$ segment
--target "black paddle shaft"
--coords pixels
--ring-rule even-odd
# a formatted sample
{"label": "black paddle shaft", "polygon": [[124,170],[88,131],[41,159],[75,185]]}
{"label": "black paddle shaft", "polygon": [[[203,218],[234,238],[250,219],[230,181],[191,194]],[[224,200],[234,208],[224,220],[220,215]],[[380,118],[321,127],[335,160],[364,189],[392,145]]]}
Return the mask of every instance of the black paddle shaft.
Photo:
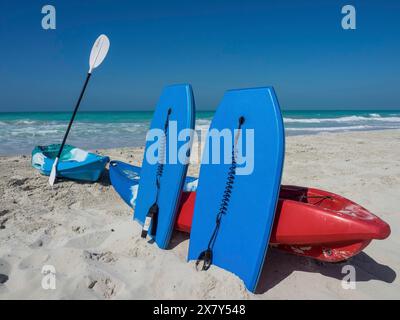
{"label": "black paddle shaft", "polygon": [[83,87],[81,91],[80,95],[77,102],[72,116],[69,123],[67,130],[65,134],[60,148],[58,153],[57,158],[60,158],[61,154],[68,136],[70,130],[75,117],[79,107],[85,91],[89,80],[91,75],[91,73],[88,73]]}

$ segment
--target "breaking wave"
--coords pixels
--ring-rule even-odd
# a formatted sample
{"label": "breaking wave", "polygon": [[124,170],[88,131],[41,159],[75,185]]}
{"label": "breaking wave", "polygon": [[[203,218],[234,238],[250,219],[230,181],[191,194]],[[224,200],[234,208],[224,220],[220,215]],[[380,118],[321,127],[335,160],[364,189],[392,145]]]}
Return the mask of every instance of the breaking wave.
{"label": "breaking wave", "polygon": [[284,123],[322,123],[344,123],[349,122],[347,123],[364,122],[372,122],[376,121],[383,122],[389,122],[400,123],[400,117],[391,116],[389,117],[382,117],[378,114],[370,114],[370,117],[360,116],[347,116],[335,118],[284,118]]}
{"label": "breaking wave", "polygon": [[[152,114],[122,113],[104,113],[86,114],[84,119],[75,121],[67,141],[72,145],[76,145],[84,149],[90,149],[143,146],[145,142],[145,137],[150,124]],[[285,135],[304,135],[325,132],[356,131],[394,129],[400,129],[400,112],[341,112],[321,112],[317,111],[297,112],[284,112]],[[67,127],[70,113],[62,116],[51,114],[42,117],[37,114],[33,116],[9,114],[5,115],[0,114],[0,155],[15,154],[29,154],[34,146],[56,143],[61,141]],[[198,112],[196,122],[196,129],[205,135],[212,121],[212,113],[203,114]]]}

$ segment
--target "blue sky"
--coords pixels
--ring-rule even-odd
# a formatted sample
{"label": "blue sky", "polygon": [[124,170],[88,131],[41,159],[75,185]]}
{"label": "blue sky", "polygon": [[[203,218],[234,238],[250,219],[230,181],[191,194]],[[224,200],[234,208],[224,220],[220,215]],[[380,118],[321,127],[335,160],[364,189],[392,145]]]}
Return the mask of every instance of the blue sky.
{"label": "blue sky", "polygon": [[[193,86],[197,107],[204,110],[215,109],[227,89],[270,85],[274,86],[283,109],[368,109],[400,109],[400,1],[301,1],[234,1],[194,1],[117,1],[94,0],[90,1],[16,1],[2,0],[0,6],[0,111],[71,111],[82,85],[88,68],[88,58],[92,44],[100,33],[108,34],[111,42],[110,52],[103,64],[93,74],[81,110],[144,110],[153,108],[163,87],[168,84],[188,82]],[[357,30],[343,30],[341,26],[341,7],[347,4],[355,5],[357,12]],[[50,3],[56,7],[56,30],[42,30],[41,25],[41,7]]]}

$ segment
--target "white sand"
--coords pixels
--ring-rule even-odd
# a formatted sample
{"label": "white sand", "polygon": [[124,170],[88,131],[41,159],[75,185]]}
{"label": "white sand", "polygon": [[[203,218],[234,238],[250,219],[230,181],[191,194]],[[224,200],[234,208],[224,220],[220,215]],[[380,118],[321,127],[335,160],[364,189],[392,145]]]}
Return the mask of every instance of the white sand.
{"label": "white sand", "polygon": [[[400,203],[400,130],[371,132],[328,134],[287,138],[286,154],[283,183],[321,188],[340,194],[357,202],[382,218],[391,225],[392,233],[388,239],[381,241],[373,241],[362,253],[345,263],[335,264],[319,263],[311,259],[295,256],[273,249],[269,250],[259,288],[260,294],[251,294],[245,289],[241,280],[232,274],[214,266],[207,272],[196,272],[193,263],[187,263],[188,236],[175,232],[170,249],[164,251],[140,238],[140,227],[131,220],[132,213],[115,192],[105,176],[100,183],[82,184],[68,181],[57,183],[54,189],[48,187],[46,178],[30,167],[30,156],[0,157],[0,284],[0,299],[153,299],[157,298],[178,299],[210,298],[229,299],[314,299],[367,299],[400,298],[400,282],[397,275],[400,271],[399,207]],[[126,148],[102,151],[115,159],[140,164],[143,149],[130,149]],[[352,264],[356,270],[357,281],[355,290],[346,290],[341,287],[342,267],[346,264]],[[56,270],[56,290],[44,290],[41,285],[43,276],[41,270],[44,265],[53,265]],[[197,174],[198,168],[190,167],[189,174]]]}

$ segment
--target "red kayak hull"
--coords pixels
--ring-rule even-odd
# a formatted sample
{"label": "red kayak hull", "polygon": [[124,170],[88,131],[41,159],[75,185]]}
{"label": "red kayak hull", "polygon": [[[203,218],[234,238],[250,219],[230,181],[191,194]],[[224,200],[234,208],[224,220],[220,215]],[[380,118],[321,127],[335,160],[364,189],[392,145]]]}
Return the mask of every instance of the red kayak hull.
{"label": "red kayak hull", "polygon": [[338,262],[346,260],[359,253],[373,240],[367,240],[351,243],[330,243],[324,244],[300,245],[274,244],[270,243],[270,247],[275,247],[286,252],[302,256],[306,256],[314,259],[326,262]]}
{"label": "red kayak hull", "polygon": [[[348,259],[361,251],[374,239],[386,239],[390,234],[390,228],[388,224],[361,206],[343,197],[323,190],[293,186],[281,186],[280,196],[276,211],[274,225],[270,240],[271,245],[288,252],[329,262],[336,262]],[[179,213],[176,224],[176,229],[185,232],[190,233],[196,196],[196,192],[184,192],[182,196]]]}

